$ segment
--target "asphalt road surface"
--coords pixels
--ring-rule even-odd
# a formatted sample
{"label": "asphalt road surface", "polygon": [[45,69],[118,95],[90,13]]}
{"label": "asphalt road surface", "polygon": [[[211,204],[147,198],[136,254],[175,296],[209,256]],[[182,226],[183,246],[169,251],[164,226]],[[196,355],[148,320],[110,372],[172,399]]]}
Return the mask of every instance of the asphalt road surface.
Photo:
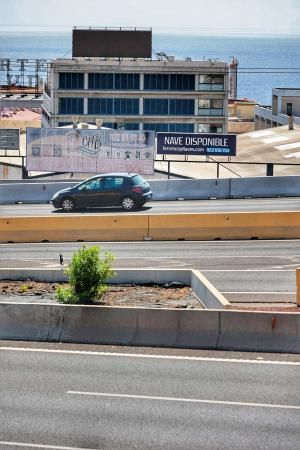
{"label": "asphalt road surface", "polygon": [[34,349],[27,344],[23,348],[9,348],[2,342],[0,350],[0,449],[93,449],[168,449],[177,450],[200,449],[247,450],[258,449],[286,450],[299,448],[300,430],[299,426],[300,412],[300,365],[299,356],[287,357],[280,355],[257,355],[250,360],[240,356],[236,358],[219,352],[220,357],[204,356],[199,350],[191,354],[176,351],[169,354],[156,349],[150,353],[143,349],[129,349],[127,354],[117,352],[116,348],[109,353],[99,350],[88,351],[88,345],[83,352],[76,347],[45,344]]}
{"label": "asphalt road surface", "polygon": [[[109,250],[115,257],[114,268],[192,268],[200,270],[225,296],[230,302],[254,302],[295,303],[296,299],[296,268],[300,266],[300,240],[275,240],[255,241],[213,241],[139,242],[117,242],[85,243],[84,245],[99,245],[103,251]],[[31,267],[56,268],[60,267],[58,255],[63,254],[65,265],[69,262],[75,250],[81,247],[83,243],[38,243],[36,244],[0,244],[0,268],[20,268]]]}
{"label": "asphalt road surface", "polygon": [[270,211],[300,211],[300,197],[293,197],[291,198],[247,199],[202,200],[166,201],[159,201],[147,203],[143,208],[129,213],[124,211],[120,208],[96,208],[68,213],[64,213],[60,210],[55,210],[51,204],[28,204],[6,205],[0,205],[0,216],[23,216],[56,214],[60,215],[65,214],[98,214],[167,214],[215,212],[244,212],[259,211],[263,212]]}

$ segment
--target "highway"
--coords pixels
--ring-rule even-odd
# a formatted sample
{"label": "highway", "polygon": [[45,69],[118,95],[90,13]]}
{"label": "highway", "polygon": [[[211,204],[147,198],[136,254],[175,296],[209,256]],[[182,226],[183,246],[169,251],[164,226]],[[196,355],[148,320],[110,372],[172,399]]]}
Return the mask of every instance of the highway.
{"label": "highway", "polygon": [[[263,212],[270,211],[300,211],[300,197],[291,197],[289,198],[268,198],[245,199],[203,200],[163,201],[149,202],[144,207],[129,214],[170,214],[179,213],[184,214],[188,213],[237,212],[244,212],[259,211]],[[18,204],[14,205],[0,205],[0,216],[34,216],[54,214],[64,215],[65,214],[87,214],[91,215],[96,214],[128,214],[120,208],[96,208],[68,213],[64,213],[60,210],[55,210],[51,204]]]}
{"label": "highway", "polygon": [[183,351],[173,354],[160,353],[159,349],[153,349],[151,354],[146,350],[127,349],[127,353],[95,351],[88,352],[89,346],[85,347],[85,351],[78,350],[75,345],[64,348],[59,345],[46,344],[41,346],[24,345],[25,349],[17,348],[11,342],[8,349],[4,342],[0,347],[1,375],[0,382],[1,394],[0,449],[75,449],[179,449],[239,449],[270,449],[295,450],[299,444],[300,392],[298,388],[300,381],[299,356],[295,355],[292,359],[274,355],[269,359],[265,354],[231,359],[224,353],[215,359],[213,354],[208,357],[198,350],[188,357]]}
{"label": "highway", "polygon": [[[300,266],[300,240],[248,240],[246,241],[210,241],[136,242],[111,242],[85,243],[85,245],[99,245],[103,251],[109,250],[115,257],[114,268],[192,268],[201,270],[208,279],[232,302],[257,302],[268,301],[276,303],[294,303],[296,294],[296,268]],[[0,268],[17,268],[28,267],[59,268],[59,255],[63,254],[65,265],[69,262],[74,251],[82,246],[82,243],[35,243],[33,244],[0,244]]]}

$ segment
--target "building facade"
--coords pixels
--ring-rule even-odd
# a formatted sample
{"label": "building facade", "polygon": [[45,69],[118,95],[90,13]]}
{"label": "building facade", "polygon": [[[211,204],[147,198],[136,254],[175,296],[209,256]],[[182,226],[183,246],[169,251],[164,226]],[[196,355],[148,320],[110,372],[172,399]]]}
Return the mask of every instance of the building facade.
{"label": "building facade", "polygon": [[293,116],[294,123],[300,125],[300,88],[274,88],[272,91],[272,106],[255,106],[255,129],[257,130],[279,126],[288,125],[290,116]]}
{"label": "building facade", "polygon": [[45,82],[42,111],[42,127],[56,127],[70,124],[75,121],[95,124],[101,122],[105,127],[133,130],[149,130],[165,132],[188,132],[227,133],[228,103],[228,76],[229,68],[227,63],[215,60],[193,61],[190,57],[183,60],[177,60],[173,57],[165,55],[155,60],[143,58],[74,57],[70,59],[55,59],[49,63],[46,84]]}

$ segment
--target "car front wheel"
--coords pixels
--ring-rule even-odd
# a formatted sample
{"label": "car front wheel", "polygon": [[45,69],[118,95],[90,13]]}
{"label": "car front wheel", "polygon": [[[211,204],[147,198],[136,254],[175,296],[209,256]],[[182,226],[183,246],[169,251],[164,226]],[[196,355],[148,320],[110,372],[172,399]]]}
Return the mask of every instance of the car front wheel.
{"label": "car front wheel", "polygon": [[68,212],[74,210],[75,208],[75,203],[72,199],[68,198],[64,198],[61,202],[61,207],[64,211]]}
{"label": "car front wheel", "polygon": [[124,197],[121,202],[121,205],[123,209],[128,211],[133,209],[135,208],[135,204],[132,198],[130,197]]}

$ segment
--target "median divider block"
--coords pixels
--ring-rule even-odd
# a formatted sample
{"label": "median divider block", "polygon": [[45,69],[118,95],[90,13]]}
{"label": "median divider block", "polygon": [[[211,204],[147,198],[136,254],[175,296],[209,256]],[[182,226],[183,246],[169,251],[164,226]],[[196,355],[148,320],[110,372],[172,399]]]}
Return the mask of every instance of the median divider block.
{"label": "median divider block", "polygon": [[149,215],[149,237],[154,240],[203,240],[226,239],[245,239],[258,238],[265,239],[300,238],[300,212],[248,212],[226,213],[197,213],[158,215]]}
{"label": "median divider block", "polygon": [[63,328],[60,338],[62,342],[100,343],[103,344],[120,344],[125,345],[130,344],[134,341],[137,325],[137,316],[138,310],[134,308],[123,308],[99,306],[89,306],[71,305],[65,312]]}
{"label": "median divider block", "polygon": [[208,309],[222,309],[227,307],[231,304],[227,300],[209,281],[201,272],[196,270],[192,270],[191,277],[191,287],[193,291],[201,301],[204,307]]}
{"label": "median divider block", "polygon": [[66,308],[61,305],[37,304],[11,303],[0,303],[0,339],[15,340],[46,341],[59,341]]}
{"label": "median divider block", "polygon": [[220,333],[218,349],[223,350],[229,350],[231,349],[247,351],[268,351],[300,353],[300,315],[296,313],[281,313],[237,311],[220,311]]}
{"label": "median divider block", "polygon": [[51,242],[101,241],[141,241],[148,236],[148,216],[140,214],[129,214],[93,216],[73,214],[63,216],[58,213],[55,217],[49,216],[13,217],[0,218],[0,242],[40,242],[47,241]]}
{"label": "median divider block", "polygon": [[178,331],[177,339],[175,345],[177,347],[200,348],[208,348],[213,349],[217,348],[219,333],[219,311],[184,310],[179,312]]}

